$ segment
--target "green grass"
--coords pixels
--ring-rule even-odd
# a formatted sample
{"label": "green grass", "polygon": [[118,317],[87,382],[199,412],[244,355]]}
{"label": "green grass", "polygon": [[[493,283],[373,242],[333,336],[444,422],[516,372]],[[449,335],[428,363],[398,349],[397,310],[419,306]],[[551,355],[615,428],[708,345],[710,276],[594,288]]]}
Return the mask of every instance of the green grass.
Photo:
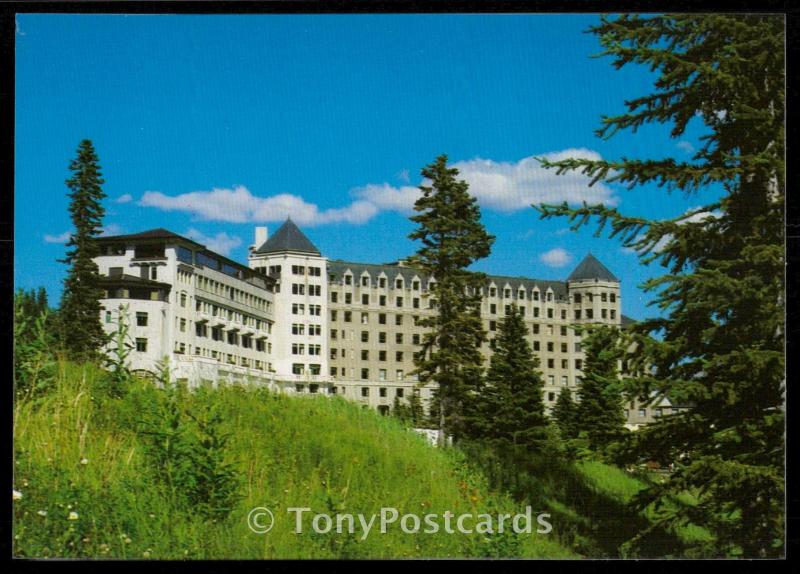
{"label": "green grass", "polygon": [[[239,500],[226,519],[214,522],[178,505],[147,462],[146,441],[136,427],[148,406],[158,400],[159,389],[140,381],[122,398],[112,398],[103,389],[105,373],[93,367],[63,363],[51,389],[41,397],[17,401],[14,414],[15,466],[14,489],[22,494],[14,503],[13,554],[20,557],[72,557],[194,559],[370,558],[512,556],[559,558],[576,555],[556,532],[547,535],[405,534],[395,524],[383,535],[375,528],[364,541],[360,533],[317,535],[310,533],[308,522],[303,533],[296,535],[288,507],[308,507],[319,513],[379,513],[381,507],[393,507],[402,513],[517,513],[525,507],[507,495],[491,491],[484,476],[469,466],[458,450],[437,450],[394,420],[335,397],[287,397],[262,390],[228,386],[185,398],[198,407],[211,404],[222,414],[222,429],[230,436],[224,455],[240,475]],[[256,506],[269,507],[275,515],[275,527],[266,535],[255,534],[247,527],[247,513]]]}

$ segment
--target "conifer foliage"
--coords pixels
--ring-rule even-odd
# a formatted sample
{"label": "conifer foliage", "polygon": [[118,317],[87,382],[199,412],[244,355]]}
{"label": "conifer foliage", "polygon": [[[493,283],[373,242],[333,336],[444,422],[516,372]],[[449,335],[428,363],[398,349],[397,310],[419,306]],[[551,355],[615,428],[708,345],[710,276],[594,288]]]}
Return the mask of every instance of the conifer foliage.
{"label": "conifer foliage", "polygon": [[625,433],[625,419],[621,399],[621,382],[619,378],[618,362],[622,354],[619,344],[619,333],[617,329],[603,326],[596,326],[583,342],[585,353],[584,373],[578,389],[579,401],[576,408],[576,417],[574,427],[578,435],[584,434],[588,440],[588,447],[596,453],[603,453],[608,447],[621,439]]}
{"label": "conifer foliage", "polygon": [[527,331],[520,309],[515,305],[510,305],[508,313],[500,324],[498,334],[494,341],[494,350],[485,379],[485,385],[476,398],[478,419],[476,425],[480,438],[490,441],[498,441],[510,446],[536,450],[544,439],[547,424],[542,397],[543,384],[537,360],[526,337]]}
{"label": "conifer foliage", "polygon": [[664,522],[691,522],[708,527],[716,537],[707,550],[715,554],[754,557],[783,555],[784,459],[784,215],[784,19],[770,14],[669,15],[605,17],[593,29],[617,69],[632,64],[645,65],[658,74],[653,93],[627,101],[627,113],[605,118],[597,135],[606,138],[618,131],[653,123],[671,123],[673,138],[681,137],[691,122],[705,128],[701,147],[688,162],[670,158],[606,160],[571,159],[545,164],[562,172],[578,170],[598,181],[626,183],[630,188],[651,184],[690,195],[713,184],[720,198],[671,220],[652,220],[628,216],[602,205],[585,205],[575,210],[566,205],[539,207],[543,218],[569,216],[575,229],[595,219],[626,246],[637,250],[644,262],[659,262],[667,273],[644,286],[657,294],[655,300],[664,316],[641,322],[632,329],[637,348],[626,362],[633,373],[632,388],[643,398],[655,391],[690,407],[683,413],[665,417],[636,434],[635,455],[676,464],[676,471],[666,484],[652,487],[640,498],[641,504],[690,491],[699,497],[698,505],[682,506],[665,517]]}
{"label": "conifer foliage", "polygon": [[70,164],[69,168],[74,174],[65,182],[69,189],[70,204],[69,208],[74,230],[67,244],[68,251],[64,260],[70,267],[65,280],[60,312],[63,345],[69,357],[76,360],[98,359],[98,351],[106,339],[100,319],[102,291],[99,286],[99,270],[93,259],[100,253],[95,239],[102,233],[102,222],[105,212],[102,201],[106,196],[102,189],[103,180],[97,154],[91,140],[83,140],[78,147],[77,156]]}
{"label": "conifer foliage", "polygon": [[442,155],[421,171],[430,185],[420,185],[421,195],[414,207],[417,214],[410,218],[418,227],[408,236],[422,244],[412,261],[435,279],[428,289],[438,312],[419,321],[427,329],[419,352],[415,354],[416,369],[421,383],[436,382],[437,390],[434,406],[438,419],[440,443],[444,444],[446,434],[457,436],[463,432],[464,421],[461,413],[470,391],[479,383],[482,373],[482,359],[480,348],[486,337],[480,317],[480,289],[485,278],[483,274],[471,272],[467,269],[472,263],[489,255],[494,238],[487,233],[480,220],[480,210],[475,198],[468,193],[468,183],[457,179],[458,169],[447,167],[447,155]]}
{"label": "conifer foliage", "polygon": [[561,390],[551,413],[562,439],[566,440],[577,438],[577,406],[573,398],[572,393],[568,386]]}

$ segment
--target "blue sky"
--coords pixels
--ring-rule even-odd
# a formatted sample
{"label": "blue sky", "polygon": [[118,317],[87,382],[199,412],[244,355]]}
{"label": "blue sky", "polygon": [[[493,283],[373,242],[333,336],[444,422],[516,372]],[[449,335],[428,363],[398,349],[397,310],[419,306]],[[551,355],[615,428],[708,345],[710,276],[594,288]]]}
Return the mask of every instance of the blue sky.
{"label": "blue sky", "polygon": [[16,39],[15,283],[19,288],[46,287],[52,300],[59,299],[65,266],[59,263],[71,225],[67,210],[66,168],[82,138],[93,140],[106,178],[107,231],[113,234],[162,227],[190,236],[244,263],[255,225],[266,225],[272,233],[289,213],[327,257],[366,262],[387,262],[412,254],[416,246],[406,238],[413,226],[407,219],[422,167],[445,152],[481,202],[484,224],[497,238],[492,255],[474,268],[491,273],[563,280],[589,250],[622,279],[623,312],[638,319],[655,312],[637,285],[661,269],[643,266],[615,240],[593,237],[593,228],[569,233],[566,221],[540,221],[530,203],[572,201],[608,202],[628,214],[657,218],[674,217],[709,200],[713,191],[689,198],[654,188],[587,187],[585,177],[558,177],[539,168],[532,156],[653,157],[688,159],[700,133],[696,125],[681,139],[670,139],[668,126],[654,126],[603,141],[593,135],[602,115],[623,113],[623,101],[650,92],[654,75],[643,69],[614,70],[608,58],[591,58],[601,49],[595,36],[584,32],[599,17],[592,15],[472,15],[156,16],[20,14]]}

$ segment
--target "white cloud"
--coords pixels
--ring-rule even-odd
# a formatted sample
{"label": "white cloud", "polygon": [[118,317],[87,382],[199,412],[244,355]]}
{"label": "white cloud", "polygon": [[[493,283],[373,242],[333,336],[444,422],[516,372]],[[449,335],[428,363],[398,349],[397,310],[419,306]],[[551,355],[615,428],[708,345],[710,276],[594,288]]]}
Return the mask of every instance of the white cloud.
{"label": "white cloud", "polygon": [[[618,202],[613,190],[600,182],[589,188],[590,177],[576,172],[567,172],[558,176],[555,169],[544,169],[533,155],[516,162],[498,162],[478,158],[473,160],[456,162],[452,166],[459,169],[460,177],[470,183],[470,192],[477,197],[482,207],[504,212],[511,212],[529,208],[532,204],[545,203],[560,203],[564,201],[573,204],[585,201],[589,203],[603,203],[609,206],[615,206]],[[540,155],[551,161],[557,161],[569,158],[581,158],[593,160],[603,159],[598,153],[587,149],[581,148],[549,153]]]}
{"label": "white cloud", "polygon": [[[364,224],[381,212],[392,211],[406,214],[411,213],[420,192],[416,186],[406,185],[398,187],[388,183],[370,184],[350,189],[350,203],[341,207],[323,209],[297,195],[286,193],[265,197],[254,195],[244,186],[197,191],[170,196],[157,191],[146,191],[138,203],[142,206],[153,207],[166,211],[178,211],[191,214],[198,220],[237,223],[281,222],[289,216],[299,224],[311,226],[335,223]],[[590,188],[588,176],[573,172],[559,176],[552,170],[544,170],[534,156],[530,156],[517,162],[497,162],[480,158],[452,163],[460,171],[460,177],[470,183],[470,192],[476,197],[483,208],[503,212],[511,212],[530,208],[531,204],[568,202],[574,204],[584,201],[612,206],[619,202],[613,190],[600,182]],[[543,155],[551,161],[574,157],[598,160],[602,157],[596,152],[585,149],[569,149]]]}
{"label": "white cloud", "polygon": [[116,199],[116,203],[118,203],[122,204],[130,202],[133,200],[133,196],[131,195],[132,194],[126,193]]}
{"label": "white cloud", "polygon": [[[694,213],[699,207],[693,207],[685,211],[685,216],[676,220],[677,225],[682,225],[688,223],[698,223],[719,218],[722,214],[719,210],[709,211],[701,211]],[[666,247],[673,238],[673,234],[664,234],[655,244],[651,249],[652,252],[659,253]],[[641,252],[633,247],[623,247],[622,251],[627,254],[637,254]],[[640,235],[637,240],[644,237]]]}
{"label": "white cloud", "polygon": [[183,234],[187,237],[204,245],[209,249],[225,256],[229,255],[232,250],[242,244],[242,240],[237,236],[233,236],[223,232],[219,232],[212,236],[208,236],[194,228],[190,228]]}
{"label": "white cloud", "polygon": [[122,227],[117,224],[112,223],[103,227],[101,231],[100,236],[111,236],[118,235],[122,233]]}
{"label": "white cloud", "polygon": [[693,153],[695,150],[694,146],[689,142],[685,140],[681,140],[676,144],[676,148],[677,147],[686,153],[689,154]]}
{"label": "white cloud", "polygon": [[546,265],[550,267],[562,267],[568,264],[572,261],[572,256],[567,251],[562,248],[554,248],[540,255],[539,260]]}
{"label": "white cloud", "polygon": [[44,241],[48,243],[58,243],[62,244],[67,242],[70,238],[72,231],[66,231],[58,235],[44,234]]}

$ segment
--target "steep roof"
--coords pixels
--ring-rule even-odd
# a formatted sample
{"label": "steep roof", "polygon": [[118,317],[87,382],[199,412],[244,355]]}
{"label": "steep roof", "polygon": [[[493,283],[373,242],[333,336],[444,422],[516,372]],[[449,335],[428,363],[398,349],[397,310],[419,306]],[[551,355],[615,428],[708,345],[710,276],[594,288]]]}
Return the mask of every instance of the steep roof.
{"label": "steep roof", "polygon": [[[391,264],[372,264],[351,262],[342,260],[330,260],[328,264],[328,273],[334,275],[336,282],[341,282],[343,276],[347,270],[351,271],[355,277],[360,277],[365,271],[370,274],[372,286],[376,286],[378,277],[382,272],[392,280],[399,276],[407,283],[417,276],[422,280],[422,287],[427,289],[428,275],[424,271],[410,266]],[[494,282],[501,290],[507,282],[516,292],[521,286],[528,292],[537,287],[544,292],[549,288],[553,290],[557,299],[562,299],[566,297],[566,283],[562,281],[541,280],[524,277],[517,277],[493,275],[486,275],[486,284]],[[390,288],[394,288],[394,284],[390,283]]]}
{"label": "steep roof", "polygon": [[610,272],[599,260],[589,253],[580,263],[570,275],[567,281],[595,280],[594,279],[605,281],[619,282],[619,279]]}
{"label": "steep roof", "polygon": [[321,255],[321,253],[291,219],[289,218],[266,242],[255,250],[256,253],[271,253],[288,251],[295,252],[310,253],[316,255]]}

